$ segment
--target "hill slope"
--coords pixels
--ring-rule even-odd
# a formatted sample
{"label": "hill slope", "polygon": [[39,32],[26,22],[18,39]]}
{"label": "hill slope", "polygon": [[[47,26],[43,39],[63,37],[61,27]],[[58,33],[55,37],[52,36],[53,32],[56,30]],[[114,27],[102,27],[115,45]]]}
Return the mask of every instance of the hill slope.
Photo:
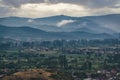
{"label": "hill slope", "polygon": [[84,31],[96,33],[113,33],[120,32],[120,26],[119,28],[120,22],[119,24],[120,18],[120,14],[112,14],[110,15],[96,16],[80,17],[73,17],[62,15],[48,17],[42,18],[34,18],[36,19],[28,18],[12,17],[10,17],[0,18],[0,24],[3,25],[14,27],[29,26],[33,28],[35,28],[40,29],[45,31],[60,32],[64,31],[65,32],[78,31]]}
{"label": "hill slope", "polygon": [[111,38],[115,38],[117,37],[112,34],[102,33],[98,34],[86,32],[79,31],[69,32],[48,32],[41,30],[29,27],[9,27],[1,25],[0,26],[0,37],[10,38],[14,39],[27,40],[49,40],[64,39],[70,40],[73,39],[98,39]]}

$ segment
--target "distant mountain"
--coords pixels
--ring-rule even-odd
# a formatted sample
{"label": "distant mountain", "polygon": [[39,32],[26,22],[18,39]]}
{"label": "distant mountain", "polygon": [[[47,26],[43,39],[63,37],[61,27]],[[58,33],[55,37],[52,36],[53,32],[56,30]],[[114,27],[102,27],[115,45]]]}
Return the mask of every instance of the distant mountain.
{"label": "distant mountain", "polygon": [[114,34],[100,33],[98,34],[86,32],[79,31],[69,32],[47,32],[42,30],[29,27],[9,27],[1,25],[0,26],[0,37],[15,39],[26,40],[49,40],[64,39],[68,40],[79,39],[104,39],[113,38],[117,38],[117,36],[113,35]]}
{"label": "distant mountain", "polygon": [[15,26],[13,27],[29,26],[33,28],[42,29],[40,30],[55,32],[63,32],[80,31],[94,33],[116,33],[120,32],[120,26],[119,28],[120,22],[119,23],[120,19],[120,14],[111,14],[111,15],[95,16],[79,17],[73,17],[62,15],[48,17],[40,18],[30,18],[14,17],[10,17],[0,18],[0,24],[3,25],[12,27]]}

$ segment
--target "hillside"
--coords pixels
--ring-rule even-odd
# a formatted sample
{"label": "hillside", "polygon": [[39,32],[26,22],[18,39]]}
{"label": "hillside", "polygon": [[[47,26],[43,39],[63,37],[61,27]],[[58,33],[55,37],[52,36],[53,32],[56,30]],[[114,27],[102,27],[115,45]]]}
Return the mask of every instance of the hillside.
{"label": "hillside", "polygon": [[113,34],[101,33],[97,34],[99,33],[92,33],[80,31],[68,32],[47,32],[39,29],[28,27],[9,27],[1,25],[0,26],[0,37],[15,39],[26,40],[49,40],[64,39],[68,40],[77,39],[104,39],[111,38],[115,38],[119,37]]}
{"label": "hillside", "polygon": [[55,71],[53,70],[52,72],[47,70],[39,69],[29,69],[29,70],[17,72],[13,74],[9,75],[11,76],[6,76],[1,79],[4,80],[62,80],[60,79],[64,80],[69,79],[69,80],[73,80],[71,76],[69,75],[68,77],[68,74],[63,73],[65,74],[58,72],[60,71]]}
{"label": "hillside", "polygon": [[79,17],[73,17],[62,15],[53,16],[49,17],[39,18],[31,18],[15,17],[8,17],[0,18],[0,24],[3,25],[13,27],[30,26],[30,27],[40,29],[45,31],[60,32],[64,32],[62,31],[66,32],[77,31],[89,32],[92,33],[90,32],[97,33],[118,33],[120,28],[119,25],[120,25],[119,20],[120,22],[120,14],[111,14],[111,15],[95,16]]}

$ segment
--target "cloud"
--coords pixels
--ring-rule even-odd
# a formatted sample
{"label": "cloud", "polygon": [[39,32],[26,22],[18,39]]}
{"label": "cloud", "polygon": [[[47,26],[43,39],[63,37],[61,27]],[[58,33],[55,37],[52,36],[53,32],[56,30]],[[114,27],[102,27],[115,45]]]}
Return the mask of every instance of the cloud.
{"label": "cloud", "polygon": [[75,22],[75,20],[63,20],[57,23],[58,28],[59,27],[63,26],[67,24],[69,24]]}
{"label": "cloud", "polygon": [[0,5],[0,17],[4,17],[12,15],[13,9],[13,7],[5,5],[4,6],[1,2]]}
{"label": "cloud", "polygon": [[50,0],[44,0],[44,3],[50,3]]}
{"label": "cloud", "polygon": [[112,7],[116,5],[116,4],[120,4],[120,0],[2,0],[3,3],[9,5],[17,7],[22,5],[25,4],[34,3],[32,4],[37,3],[49,3],[53,4],[60,3],[65,3],[76,4],[85,6],[91,8],[95,8],[108,7]]}
{"label": "cloud", "polygon": [[28,21],[26,22],[31,23],[35,21],[32,19],[28,19]]}
{"label": "cloud", "polygon": [[43,17],[57,15],[62,15],[60,14],[71,16],[91,16],[95,15],[112,14],[119,14],[120,12],[120,0],[0,0],[0,17],[7,16],[13,16],[26,17],[30,17],[34,18],[39,17]]}
{"label": "cloud", "polygon": [[42,0],[2,0],[2,3],[6,5],[17,7],[21,7],[19,6],[30,3],[44,3],[46,1]]}
{"label": "cloud", "polygon": [[93,8],[100,8],[109,7],[113,7],[117,4],[120,4],[120,0],[57,0],[57,2],[68,3],[76,4],[86,6],[84,7]]}
{"label": "cloud", "polygon": [[108,7],[96,9],[95,8],[93,9],[87,8],[81,5],[72,4],[64,3],[51,4],[41,3],[37,4],[33,4],[29,3],[31,4],[25,4],[18,8],[14,8],[12,9],[13,13],[12,11],[12,16],[28,17],[36,18],[39,17],[44,17],[48,16],[61,15],[61,14],[71,16],[78,16],[76,17],[81,16],[87,16],[100,15],[107,14],[111,14],[118,13],[116,14],[120,13],[120,8],[106,8]]}
{"label": "cloud", "polygon": [[71,16],[82,16],[89,15],[87,11],[86,12],[87,8],[86,10],[83,6],[72,4],[63,3],[53,4],[40,3],[38,4],[25,4],[20,7],[15,9],[13,13],[13,15],[19,16],[22,17],[30,17],[34,18],[39,17],[44,17],[48,16],[61,15],[61,14]]}

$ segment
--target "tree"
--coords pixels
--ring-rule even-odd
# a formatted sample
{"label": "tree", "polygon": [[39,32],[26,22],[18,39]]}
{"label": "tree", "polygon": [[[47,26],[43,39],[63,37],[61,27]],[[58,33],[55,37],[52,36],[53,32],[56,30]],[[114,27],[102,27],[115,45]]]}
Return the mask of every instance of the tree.
{"label": "tree", "polygon": [[59,63],[62,69],[63,68],[67,68],[68,66],[67,60],[65,55],[60,55],[59,58]]}

